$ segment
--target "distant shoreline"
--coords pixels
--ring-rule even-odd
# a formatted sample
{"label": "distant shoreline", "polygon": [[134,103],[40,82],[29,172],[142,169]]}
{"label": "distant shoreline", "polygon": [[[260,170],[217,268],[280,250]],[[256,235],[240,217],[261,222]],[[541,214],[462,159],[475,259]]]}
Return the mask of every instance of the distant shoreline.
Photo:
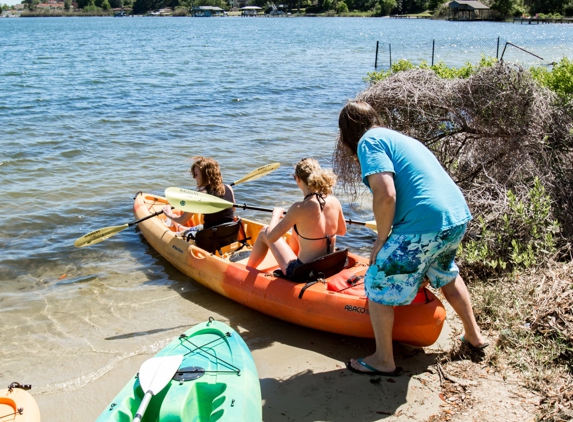
{"label": "distant shoreline", "polygon": [[[48,11],[25,11],[2,16],[0,17],[12,18],[16,17],[27,18],[50,17],[143,17],[194,17],[190,14],[183,14],[177,13],[166,15],[133,15],[129,14],[121,15],[116,14],[121,11],[117,10],[91,12],[75,11],[69,12],[61,10],[52,10]],[[428,15],[405,15],[383,16],[373,16],[366,13],[350,13],[346,14],[324,13],[298,13],[294,12],[288,15],[287,14],[279,16],[274,15],[262,14],[254,16],[243,16],[240,11],[229,11],[225,17],[236,17],[281,18],[304,17],[362,17],[385,18],[430,19],[441,19]],[[211,16],[220,18],[224,16]]]}

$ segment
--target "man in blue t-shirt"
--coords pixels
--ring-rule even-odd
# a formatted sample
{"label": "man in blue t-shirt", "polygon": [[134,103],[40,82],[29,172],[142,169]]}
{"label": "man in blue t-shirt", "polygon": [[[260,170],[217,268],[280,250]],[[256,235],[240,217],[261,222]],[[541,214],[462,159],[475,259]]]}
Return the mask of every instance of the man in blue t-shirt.
{"label": "man in blue t-shirt", "polygon": [[[383,127],[381,119],[371,106],[363,102],[348,102],[339,115],[340,141],[337,147],[338,157],[359,160],[362,181],[369,187],[373,195],[372,207],[377,225],[378,234],[370,256],[370,266],[365,277],[365,286],[377,347],[373,355],[347,362],[347,368],[355,372],[375,375],[396,376],[403,370],[394,363],[392,347],[393,306],[410,305],[426,277],[434,288],[440,288],[462,321],[465,333],[461,338],[473,351],[482,351],[487,346],[476,323],[468,290],[454,261],[457,249],[462,239],[471,216],[462,193],[431,152],[419,141]],[[340,168],[353,168],[345,163],[338,162]]]}

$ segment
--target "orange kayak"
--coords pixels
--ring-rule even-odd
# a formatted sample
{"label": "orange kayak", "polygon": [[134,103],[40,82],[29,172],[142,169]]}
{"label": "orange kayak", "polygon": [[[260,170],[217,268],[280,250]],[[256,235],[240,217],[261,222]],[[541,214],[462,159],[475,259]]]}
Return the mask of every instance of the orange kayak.
{"label": "orange kayak", "polygon": [[40,412],[37,404],[34,399],[24,388],[29,389],[31,386],[22,386],[18,383],[12,383],[7,389],[0,389],[0,422],[40,422]]}
{"label": "orange kayak", "polygon": [[[323,331],[365,338],[374,338],[363,284],[349,285],[346,281],[364,275],[368,267],[368,259],[349,252],[347,268],[333,276],[309,286],[304,283],[297,283],[275,276],[272,272],[280,267],[270,252],[258,269],[246,268],[245,252],[250,246],[239,249],[242,245],[238,241],[222,248],[222,255],[210,253],[200,248],[180,234],[181,227],[168,227],[165,216],[161,214],[138,223],[142,234],[153,248],[178,269],[204,286],[226,297],[258,311],[285,321]],[[422,287],[412,304],[395,308],[395,319],[393,331],[393,340],[416,346],[429,346],[436,341],[442,329],[446,313],[441,301],[430,291]],[[163,197],[139,192],[134,201],[134,213],[138,221],[160,210],[169,202]],[[253,244],[264,224],[242,218],[243,228],[249,245]],[[201,215],[197,214],[193,216],[194,225],[201,222]]]}

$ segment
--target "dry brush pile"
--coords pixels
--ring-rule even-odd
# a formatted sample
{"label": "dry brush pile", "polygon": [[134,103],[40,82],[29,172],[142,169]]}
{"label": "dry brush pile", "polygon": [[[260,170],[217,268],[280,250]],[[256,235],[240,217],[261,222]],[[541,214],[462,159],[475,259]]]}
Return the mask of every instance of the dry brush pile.
{"label": "dry brush pile", "polygon": [[[500,333],[496,350],[506,351],[506,362],[515,367],[527,368],[528,385],[545,394],[545,418],[558,420],[570,412],[573,419],[573,363],[573,281],[572,266],[562,264],[571,261],[571,245],[573,238],[573,109],[568,101],[539,85],[527,70],[503,63],[482,69],[468,79],[439,79],[431,70],[412,70],[396,73],[366,89],[355,98],[367,102],[378,111],[387,126],[417,139],[430,148],[463,191],[474,218],[469,225],[460,256],[463,276],[473,282],[481,280],[480,297],[474,297],[481,326]],[[556,391],[550,386],[562,386]],[[523,366],[524,359],[530,364]]]}
{"label": "dry brush pile", "polygon": [[360,93],[356,99],[368,102],[379,112],[387,126],[417,139],[430,148],[463,191],[475,219],[469,230],[469,236],[474,242],[466,252],[466,267],[480,277],[503,273],[511,269],[530,266],[532,254],[535,265],[555,257],[564,258],[569,252],[569,245],[573,235],[573,114],[567,104],[550,91],[539,86],[527,71],[519,67],[498,64],[484,69],[467,79],[440,79],[430,70],[416,70],[399,72]]}

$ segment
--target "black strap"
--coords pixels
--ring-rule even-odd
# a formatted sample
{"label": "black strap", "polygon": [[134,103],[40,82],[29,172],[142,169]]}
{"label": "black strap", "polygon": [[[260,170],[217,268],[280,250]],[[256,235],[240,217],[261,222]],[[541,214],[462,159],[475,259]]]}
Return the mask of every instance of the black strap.
{"label": "black strap", "polygon": [[326,240],[326,254],[330,254],[331,253],[332,239],[333,236],[329,235],[319,238],[308,238],[301,235],[300,234],[295,224],[293,228],[297,235],[303,239],[312,241],[325,240]]}
{"label": "black strap", "polygon": [[[326,239],[326,254],[331,254],[332,237],[337,235],[326,235],[320,238],[308,238],[301,235],[300,234],[295,224],[293,228],[297,235],[303,239],[307,240],[316,241]],[[326,203],[326,201],[322,193],[314,192],[305,196],[303,201],[312,196],[316,196],[318,202],[322,212]]]}
{"label": "black strap", "polygon": [[187,233],[187,235],[185,239],[188,243],[191,240],[195,240],[195,237],[192,230],[189,230]]}
{"label": "black strap", "polygon": [[307,288],[308,288],[317,283],[320,280],[314,280],[316,281],[311,281],[305,284],[305,285],[301,290],[299,294],[298,298],[301,299],[303,295]]}
{"label": "black strap", "polygon": [[247,241],[251,239],[251,237],[247,237],[242,221],[239,217],[237,221],[239,223],[240,227],[239,229],[242,235],[243,239],[239,240],[239,243],[241,243],[241,246],[234,251],[235,252],[239,251],[247,245]]}
{"label": "black strap", "polygon": [[318,202],[322,212],[326,203],[326,199],[324,198],[323,194],[316,192],[312,192],[314,193],[309,193],[309,194],[305,196],[303,200],[305,200],[310,197],[312,196],[316,196]]}

